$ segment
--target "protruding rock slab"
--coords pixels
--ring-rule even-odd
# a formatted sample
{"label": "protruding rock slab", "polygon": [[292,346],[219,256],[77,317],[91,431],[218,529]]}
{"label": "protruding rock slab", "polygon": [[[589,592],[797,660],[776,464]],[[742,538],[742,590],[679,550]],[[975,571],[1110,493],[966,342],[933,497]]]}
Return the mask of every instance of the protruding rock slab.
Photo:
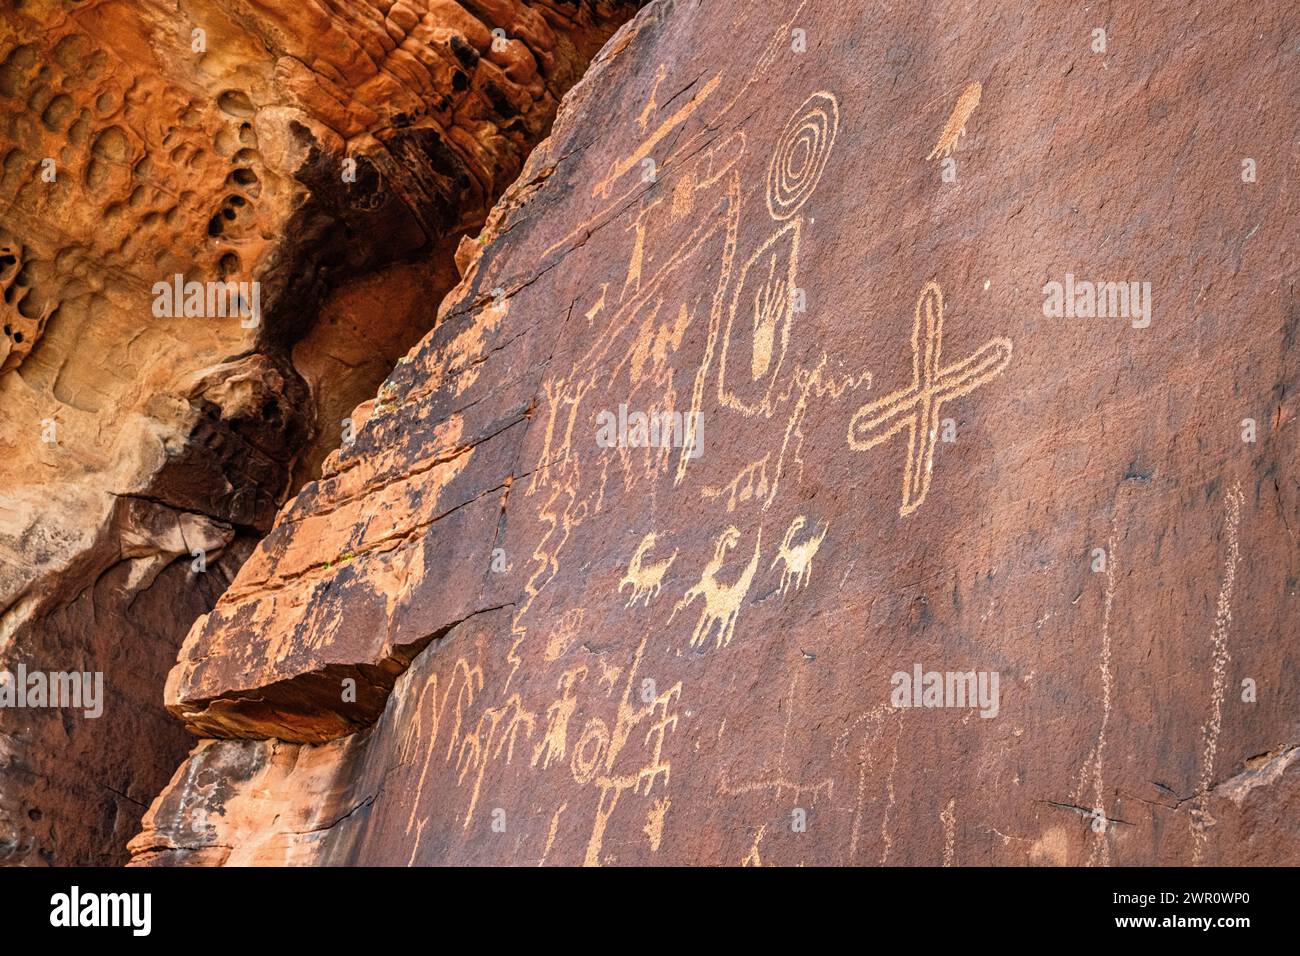
{"label": "protruding rock slab", "polygon": [[[120,863],[144,808],[191,742],[160,705],[165,674],[187,629],[213,602],[278,508],[338,444],[344,419],[435,321],[431,307],[457,280],[453,251],[482,221],[554,118],[559,99],[636,3],[541,0],[256,3],[107,0],[94,3],[5,3],[0,11],[0,600],[0,669],[102,673],[108,701],[99,719],[49,709],[0,712],[0,863]],[[161,298],[157,286],[240,282],[255,314]],[[410,652],[398,647],[392,664],[368,681],[383,691],[361,695],[375,714]],[[197,550],[204,552],[204,574],[190,572]]]}

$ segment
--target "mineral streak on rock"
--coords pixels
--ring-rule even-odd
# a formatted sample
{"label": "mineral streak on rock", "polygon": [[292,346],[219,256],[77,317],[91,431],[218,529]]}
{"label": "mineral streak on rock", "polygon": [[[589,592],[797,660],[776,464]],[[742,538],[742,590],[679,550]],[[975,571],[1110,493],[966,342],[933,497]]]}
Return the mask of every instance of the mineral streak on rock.
{"label": "mineral streak on rock", "polygon": [[[365,427],[286,508],[213,610],[193,626],[167,684],[167,705],[204,739],[154,803],[132,848],[136,863],[1106,864],[1296,862],[1300,485],[1295,481],[1298,305],[1289,226],[1294,222],[1294,32],[1286,4],[1132,5],[1109,11],[1110,52],[1090,52],[1091,15],[1001,2],[857,5],[806,0],[762,5],[655,2],[612,38],[489,220],[480,247],[459,246],[462,281],[440,306],[440,321],[358,414]],[[1048,318],[1042,289],[1069,274],[1152,286],[1155,317]],[[979,89],[978,120],[950,139],[955,183],[923,159],[968,89]],[[1001,690],[992,702],[930,695],[927,672],[977,672]],[[671,438],[648,444],[634,430],[666,411]],[[596,440],[602,412],[621,421],[614,448]],[[928,690],[908,707],[895,693],[915,673]],[[1242,181],[1239,155],[1272,173]]]}
{"label": "mineral streak on rock", "polygon": [[[190,623],[211,607],[289,493],[315,474],[342,432],[341,422],[434,323],[431,307],[458,279],[452,255],[464,234],[474,232],[553,120],[559,99],[636,4],[555,0],[357,0],[270,3],[28,0],[0,6],[0,566],[0,668],[103,671],[109,701],[98,721],[48,710],[0,712],[0,863],[120,863],[144,808],[192,742],[160,705],[164,676]],[[197,315],[161,305],[154,285],[180,282],[259,284],[257,322],[224,310]],[[390,669],[408,662],[397,648]],[[207,570],[190,570],[200,552]]]}

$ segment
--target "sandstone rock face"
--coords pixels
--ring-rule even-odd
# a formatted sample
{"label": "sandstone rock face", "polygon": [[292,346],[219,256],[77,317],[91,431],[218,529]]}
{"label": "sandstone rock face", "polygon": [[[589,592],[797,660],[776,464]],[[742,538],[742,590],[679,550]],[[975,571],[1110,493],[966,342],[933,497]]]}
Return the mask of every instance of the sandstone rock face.
{"label": "sandstone rock face", "polygon": [[[361,431],[285,509],[211,613],[197,621],[167,682],[167,706],[204,739],[154,803],[132,847],[135,863],[972,864],[1296,863],[1300,783],[1296,654],[1300,630],[1296,398],[1300,364],[1293,232],[1296,27],[1285,3],[1127,6],[1102,14],[992,2],[858,6],[809,0],[768,5],[653,3],[614,36],[494,214],[437,326],[380,387]],[[666,412],[685,430],[651,433],[641,413]]]}
{"label": "sandstone rock face", "polygon": [[[54,710],[0,710],[0,863],[120,863],[143,810],[192,742],[160,705],[164,677],[191,622],[213,605],[286,497],[314,473],[342,433],[341,422],[433,324],[435,302],[457,281],[453,256],[461,237],[475,231],[550,125],[560,98],[635,4],[452,0],[251,3],[114,0],[92,4],[29,0],[0,9],[0,313],[0,609],[0,669],[102,672],[106,710],[99,720]],[[155,286],[244,282],[246,310],[169,307]]]}

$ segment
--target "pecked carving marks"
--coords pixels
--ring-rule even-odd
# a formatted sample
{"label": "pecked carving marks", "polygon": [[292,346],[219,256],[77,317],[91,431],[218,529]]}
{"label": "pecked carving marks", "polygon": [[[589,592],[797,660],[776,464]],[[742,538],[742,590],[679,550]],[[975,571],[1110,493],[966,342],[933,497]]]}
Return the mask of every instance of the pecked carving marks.
{"label": "pecked carving marks", "polygon": [[799,211],[817,188],[834,144],[839,124],[838,99],[830,92],[820,91],[810,96],[792,116],[777,140],[768,170],[766,197],[768,210],[773,218],[779,221],[789,219]]}
{"label": "pecked carving marks", "polygon": [[973,82],[964,89],[950,115],[933,150],[927,155],[926,160],[949,157],[958,140],[965,135],[967,122],[980,102],[983,86],[978,82]]}
{"label": "pecked carving marks", "polygon": [[907,456],[903,474],[902,503],[898,514],[905,517],[921,507],[929,490],[943,404],[966,395],[1000,375],[1011,361],[1012,342],[1005,338],[993,338],[963,360],[946,366],[940,361],[944,326],[942,290],[935,281],[924,286],[915,306],[912,339],[912,383],[858,409],[849,425],[848,444],[857,451],[869,450],[903,431],[907,433]]}

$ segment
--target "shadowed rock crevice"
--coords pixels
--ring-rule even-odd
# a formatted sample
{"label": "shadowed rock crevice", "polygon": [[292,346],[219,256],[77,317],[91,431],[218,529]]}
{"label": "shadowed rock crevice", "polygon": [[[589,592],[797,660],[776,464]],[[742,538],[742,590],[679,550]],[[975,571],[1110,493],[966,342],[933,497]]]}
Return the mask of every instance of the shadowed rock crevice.
{"label": "shadowed rock crevice", "polygon": [[[437,3],[422,0],[246,5],[110,0],[90,5],[11,4],[0,13],[0,404],[0,667],[103,672],[106,716],[91,721],[52,710],[0,711],[0,863],[120,863],[140,814],[190,743],[161,705],[164,678],[192,621],[209,611],[286,499],[312,477],[350,429],[343,423],[435,321],[434,305],[457,280],[455,253],[548,131],[560,98],[636,4],[619,0]],[[209,304],[217,283],[243,284],[246,307],[256,287],[257,316]],[[203,284],[198,313],[160,299],[157,285]],[[365,701],[393,678],[381,667],[366,676]]]}
{"label": "shadowed rock crevice", "polygon": [[327,664],[319,669],[251,691],[233,693],[208,700],[190,701],[171,707],[189,731],[201,737],[242,738],[261,739],[269,737],[292,742],[320,743],[357,732],[373,723],[383,711],[395,683],[420,653],[442,641],[448,634],[475,615],[502,610],[501,606],[478,610],[408,644],[387,647],[377,661],[357,664]]}

